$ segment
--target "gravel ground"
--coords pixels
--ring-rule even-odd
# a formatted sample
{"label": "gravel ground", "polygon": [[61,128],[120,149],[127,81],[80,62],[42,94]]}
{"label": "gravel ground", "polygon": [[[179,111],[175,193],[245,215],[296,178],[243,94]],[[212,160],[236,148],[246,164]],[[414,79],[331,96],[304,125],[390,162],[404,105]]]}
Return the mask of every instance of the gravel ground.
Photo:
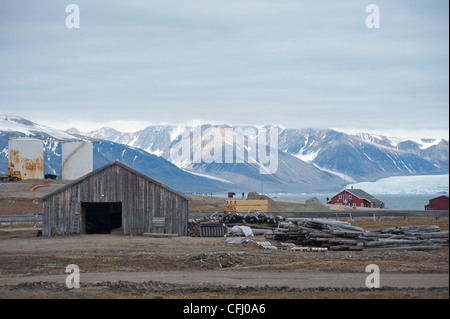
{"label": "gravel ground", "polygon": [[[191,237],[151,238],[140,236],[108,235],[90,235],[60,236],[51,238],[35,237],[36,230],[28,232],[22,230],[17,232],[0,232],[0,298],[153,298],[157,296],[167,298],[263,298],[436,298],[448,298],[448,247],[439,250],[427,251],[351,251],[295,252],[279,249],[275,250],[263,249],[253,243],[233,244],[227,243],[225,238],[195,238]],[[383,286],[379,289],[368,289],[359,285],[341,285],[332,281],[328,284],[290,284],[290,275],[294,279],[306,274],[319,278],[327,274],[347,275],[355,274],[364,279],[367,264],[377,264],[380,268],[380,273],[394,277],[406,275],[429,276],[442,276],[447,284],[430,285],[424,282],[423,286],[411,285]],[[65,269],[68,264],[77,264],[81,274],[102,275],[112,273],[110,277],[83,283],[80,289],[69,290],[64,285]],[[136,275],[160,271],[158,280],[137,280],[124,275],[132,273]],[[175,273],[180,278],[201,274],[194,283],[174,280]],[[243,280],[230,283],[231,276],[223,277],[224,271],[230,271]],[[405,277],[415,283],[416,277]],[[264,241],[263,236],[252,239]],[[167,272],[166,278],[161,272]]]}

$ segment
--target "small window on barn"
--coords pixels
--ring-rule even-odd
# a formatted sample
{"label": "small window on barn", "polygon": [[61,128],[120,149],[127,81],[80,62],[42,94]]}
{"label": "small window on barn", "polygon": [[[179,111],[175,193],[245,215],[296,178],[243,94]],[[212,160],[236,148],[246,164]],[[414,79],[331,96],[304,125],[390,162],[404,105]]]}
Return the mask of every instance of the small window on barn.
{"label": "small window on barn", "polygon": [[339,195],[339,199],[342,199],[342,195]]}
{"label": "small window on barn", "polygon": [[352,195],[349,195],[349,199],[352,199]]}

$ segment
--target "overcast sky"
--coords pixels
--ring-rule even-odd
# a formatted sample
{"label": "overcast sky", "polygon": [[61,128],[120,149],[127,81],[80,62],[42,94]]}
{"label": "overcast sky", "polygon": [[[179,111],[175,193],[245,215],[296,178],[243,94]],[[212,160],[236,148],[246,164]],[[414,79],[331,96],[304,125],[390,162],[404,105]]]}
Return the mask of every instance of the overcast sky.
{"label": "overcast sky", "polygon": [[[62,0],[46,1],[0,0],[0,114],[17,115],[39,123],[67,129],[73,126],[86,130],[111,125],[123,130],[135,131],[149,124],[192,124],[193,120],[217,123],[244,124],[276,124],[289,128],[338,128],[347,130],[441,134],[448,139],[449,121],[449,64],[448,0],[399,1],[321,0],[182,0],[102,1]],[[66,6],[71,3],[78,4],[80,11],[80,29],[66,28]],[[366,5],[376,3],[380,9],[380,28],[366,28]]]}

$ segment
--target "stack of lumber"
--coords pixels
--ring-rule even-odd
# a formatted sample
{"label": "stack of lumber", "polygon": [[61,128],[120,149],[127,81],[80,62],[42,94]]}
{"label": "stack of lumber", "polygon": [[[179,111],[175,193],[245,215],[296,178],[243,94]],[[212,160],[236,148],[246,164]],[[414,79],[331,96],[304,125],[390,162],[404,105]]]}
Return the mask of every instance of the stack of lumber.
{"label": "stack of lumber", "polygon": [[275,217],[270,214],[262,212],[250,212],[246,213],[230,212],[225,212],[217,215],[219,221],[228,224],[244,223],[251,224],[276,224],[280,221],[284,219],[279,216]]}
{"label": "stack of lumber", "polygon": [[347,222],[331,220],[317,219],[288,218],[286,222],[280,223],[278,228],[274,230],[272,234],[266,234],[266,238],[292,243],[303,246],[325,247],[329,250],[387,250],[391,249],[414,250],[418,250],[439,249],[443,246],[448,246],[449,240],[449,231],[441,232],[438,226],[404,226],[370,231],[366,231],[361,228],[352,226]]}
{"label": "stack of lumber", "polygon": [[192,237],[200,237],[200,222],[199,222],[196,220],[190,220],[188,221],[187,230],[187,236]]}

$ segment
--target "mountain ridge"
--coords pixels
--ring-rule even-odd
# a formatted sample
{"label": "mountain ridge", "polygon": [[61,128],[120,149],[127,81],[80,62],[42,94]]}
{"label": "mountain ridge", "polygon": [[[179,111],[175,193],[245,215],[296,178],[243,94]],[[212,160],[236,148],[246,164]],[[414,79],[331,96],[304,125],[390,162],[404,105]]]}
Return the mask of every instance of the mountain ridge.
{"label": "mountain ridge", "polygon": [[[204,137],[217,133],[215,138],[200,140],[201,146],[212,154],[222,155],[222,162],[208,162],[193,163],[194,156],[192,149],[199,146],[197,141],[193,138],[193,127],[177,125],[152,125],[132,133],[124,132],[108,127],[89,132],[83,132],[75,128],[63,131],[40,125],[19,117],[9,116],[0,116],[0,171],[4,171],[7,160],[7,138],[13,136],[35,136],[44,139],[45,158],[49,160],[44,169],[50,173],[56,172],[61,156],[59,143],[64,140],[81,139],[90,139],[94,144],[94,169],[113,160],[120,160],[153,178],[159,175],[168,186],[188,192],[224,192],[229,191],[286,192],[297,193],[306,192],[335,191],[340,189],[350,182],[368,182],[392,176],[448,174],[449,141],[423,138],[422,143],[366,133],[349,134],[333,129],[287,129],[276,125],[254,126],[236,126],[225,124],[201,124],[200,131]],[[258,153],[250,146],[257,141],[264,127],[267,131],[275,127],[278,131],[277,151],[270,144],[266,150],[277,157],[277,172],[265,176],[258,171],[263,165],[258,162]],[[233,146],[232,162],[225,163],[227,147],[235,142],[225,138],[227,129],[234,130],[236,140],[239,136],[245,142],[242,150],[236,142]],[[184,161],[174,161],[174,153],[181,144],[191,149]],[[242,132],[252,132],[242,136]]]}
{"label": "mountain ridge", "polygon": [[[448,141],[444,139],[439,140],[422,138],[426,142],[422,144],[415,141],[407,140],[398,142],[380,134],[369,135],[369,133],[349,134],[332,129],[309,129],[282,129],[279,136],[279,146],[280,150],[296,157],[303,161],[314,164],[324,169],[333,171],[337,174],[345,174],[358,181],[372,181],[390,176],[399,175],[434,174],[448,173]],[[168,138],[174,130],[180,128],[173,126],[153,126],[136,132],[117,135],[117,129],[114,141],[142,148],[154,154],[160,155],[169,160],[172,139]],[[159,136],[145,136],[149,131],[158,132]],[[98,136],[98,131],[83,133],[90,136]],[[407,145],[415,145],[414,150]],[[354,166],[350,167],[353,158]],[[103,134],[102,138],[109,138]]]}

